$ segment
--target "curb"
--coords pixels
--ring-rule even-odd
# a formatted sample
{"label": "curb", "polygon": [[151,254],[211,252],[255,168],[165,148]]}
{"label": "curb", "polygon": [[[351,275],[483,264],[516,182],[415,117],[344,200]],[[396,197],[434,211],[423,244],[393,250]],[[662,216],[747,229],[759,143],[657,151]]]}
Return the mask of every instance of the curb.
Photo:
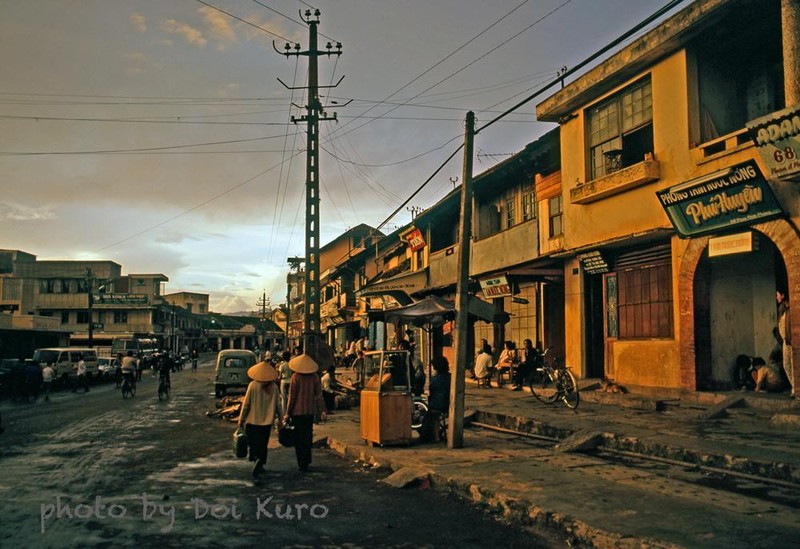
{"label": "curb", "polygon": [[[414,466],[413,468],[427,474],[427,478],[421,482],[442,495],[453,495],[506,520],[520,525],[540,528],[564,537],[569,546],[582,545],[592,547],[624,549],[675,549],[676,545],[658,540],[621,534],[600,529],[557,511],[545,509],[533,502],[504,494],[478,485],[442,475],[426,466]],[[342,458],[349,459],[357,459],[394,472],[404,469],[407,465],[398,463],[390,459],[386,461],[372,447],[349,444],[332,436],[327,436],[327,447]]]}
{"label": "curb", "polygon": [[[684,463],[690,465],[706,467],[795,484],[800,484],[800,468],[786,463],[767,461],[759,461],[727,454],[713,454],[686,448],[650,442],[637,437],[610,432],[603,432],[600,436],[599,447],[622,452],[631,452]],[[561,442],[579,431],[558,428],[543,422],[524,417],[506,415],[499,413],[478,411],[475,418],[477,422],[486,424],[517,432],[556,439]],[[790,419],[782,415],[780,421],[785,421],[784,425],[791,425],[793,421],[800,420],[800,416],[791,415]]]}

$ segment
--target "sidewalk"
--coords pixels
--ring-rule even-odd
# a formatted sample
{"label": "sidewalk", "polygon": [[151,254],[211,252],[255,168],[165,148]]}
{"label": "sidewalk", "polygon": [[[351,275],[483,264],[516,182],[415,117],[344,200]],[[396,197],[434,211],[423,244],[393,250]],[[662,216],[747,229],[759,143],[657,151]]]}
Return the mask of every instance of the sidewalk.
{"label": "sidewalk", "polygon": [[[750,547],[794,545],[800,535],[800,516],[792,500],[783,505],[705,486],[681,478],[681,469],[713,477],[719,469],[751,475],[754,481],[768,477],[794,494],[800,485],[800,406],[785,395],[723,394],[694,394],[682,399],[667,396],[618,394],[583,391],[581,405],[573,412],[559,403],[549,406],[538,402],[529,393],[498,389],[481,389],[467,382],[466,410],[473,427],[465,428],[463,448],[449,450],[445,444],[412,444],[408,446],[370,447],[360,438],[359,409],[338,411],[315,431],[338,454],[392,468],[400,486],[411,478],[437,490],[457,494],[511,521],[545,527],[563,534],[575,544],[600,547]],[[655,458],[649,471],[599,459],[594,451],[622,454],[635,451]],[[655,470],[684,463],[673,476],[656,475]],[[520,431],[534,437],[516,436]]]}

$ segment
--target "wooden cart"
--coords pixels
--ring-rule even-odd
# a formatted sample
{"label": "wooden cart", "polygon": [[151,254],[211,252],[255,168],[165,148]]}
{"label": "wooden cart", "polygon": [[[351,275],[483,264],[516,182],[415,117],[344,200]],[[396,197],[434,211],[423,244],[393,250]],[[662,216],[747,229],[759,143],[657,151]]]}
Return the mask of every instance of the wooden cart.
{"label": "wooden cart", "polygon": [[412,402],[410,360],[409,352],[401,350],[366,352],[360,376],[364,383],[360,398],[361,437],[369,444],[410,444],[412,436],[411,420],[412,414]]}

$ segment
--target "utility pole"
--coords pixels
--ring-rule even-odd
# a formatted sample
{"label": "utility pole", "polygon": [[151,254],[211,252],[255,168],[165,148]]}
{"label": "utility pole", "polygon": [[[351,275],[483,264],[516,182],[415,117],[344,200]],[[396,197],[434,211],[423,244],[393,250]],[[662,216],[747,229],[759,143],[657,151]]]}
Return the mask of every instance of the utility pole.
{"label": "utility pole", "polygon": [[[293,278],[291,272],[287,277],[287,306],[286,329],[286,339],[285,350],[289,350],[290,334],[291,308],[292,310],[291,299],[291,291]],[[299,271],[300,265],[304,262],[304,258],[293,257],[287,258],[290,268],[294,269],[295,277]]]}
{"label": "utility pole", "polygon": [[94,274],[91,268],[86,269],[85,277],[87,285],[87,301],[88,323],[88,347],[93,347],[93,296]]}
{"label": "utility pole", "polygon": [[465,391],[465,366],[471,357],[467,347],[470,328],[469,321],[469,274],[472,216],[472,186],[473,154],[475,127],[475,112],[469,111],[466,116],[465,140],[463,170],[463,182],[461,192],[461,217],[459,229],[458,274],[455,305],[456,313],[454,332],[455,332],[455,364],[452,371],[449,413],[449,423],[447,433],[449,448],[463,448],[463,430]]}
{"label": "utility pole", "polygon": [[266,350],[266,317],[267,319],[266,311],[270,304],[270,300],[266,296],[266,292],[262,290],[262,295],[261,299],[257,302],[257,306],[261,307],[261,312],[260,316],[261,320],[261,326],[262,336],[261,347]]}
{"label": "utility pole", "polygon": [[[305,51],[300,51],[300,45],[296,43],[293,50],[287,42],[284,52],[277,51],[287,57],[305,55],[309,59],[306,115],[299,118],[292,116],[292,122],[307,122],[306,208],[304,312],[305,314],[304,349],[309,350],[321,337],[320,318],[319,243],[320,227],[319,202],[319,140],[318,129],[319,121],[337,120],[336,113],[330,118],[323,110],[319,97],[318,70],[318,56],[323,55],[341,55],[342,43],[336,43],[336,52],[329,41],[324,52],[317,49],[317,29],[319,22],[320,11],[315,9],[312,16],[312,10],[306,10],[303,20],[309,27],[309,48]],[[341,80],[336,85],[322,87],[336,87]],[[288,89],[292,89],[281,82]]]}

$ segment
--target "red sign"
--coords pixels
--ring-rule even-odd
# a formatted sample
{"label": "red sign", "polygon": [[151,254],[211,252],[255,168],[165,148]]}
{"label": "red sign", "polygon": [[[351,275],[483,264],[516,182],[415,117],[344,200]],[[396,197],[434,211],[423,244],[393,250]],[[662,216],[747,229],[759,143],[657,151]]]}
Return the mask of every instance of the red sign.
{"label": "red sign", "polygon": [[511,296],[512,294],[512,289],[505,276],[501,275],[496,277],[487,279],[480,280],[480,283],[485,298],[495,298]]}
{"label": "red sign", "polygon": [[405,237],[411,250],[415,252],[422,249],[427,245],[421,232],[417,227]]}

